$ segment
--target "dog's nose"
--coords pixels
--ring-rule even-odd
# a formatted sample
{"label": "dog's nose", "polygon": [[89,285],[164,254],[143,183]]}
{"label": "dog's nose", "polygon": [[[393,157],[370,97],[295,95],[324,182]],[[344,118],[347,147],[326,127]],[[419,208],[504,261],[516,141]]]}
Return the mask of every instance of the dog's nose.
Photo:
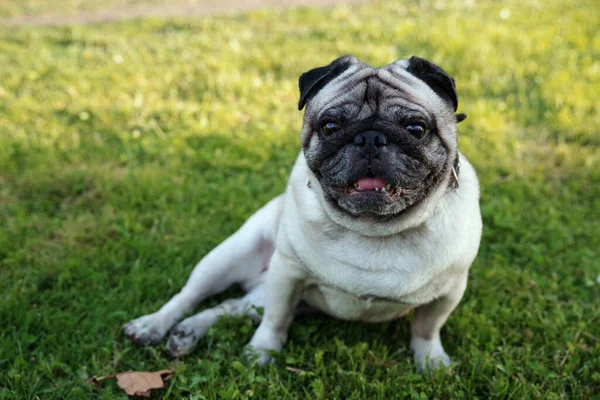
{"label": "dog's nose", "polygon": [[388,143],[388,137],[383,133],[379,131],[371,130],[369,131],[365,131],[355,136],[353,142],[359,154],[363,156],[368,156],[370,163],[373,158],[378,158],[381,152],[385,147]]}
{"label": "dog's nose", "polygon": [[353,143],[360,148],[370,147],[373,146],[378,148],[388,145],[388,139],[386,135],[379,131],[371,130],[360,133],[354,137]]}

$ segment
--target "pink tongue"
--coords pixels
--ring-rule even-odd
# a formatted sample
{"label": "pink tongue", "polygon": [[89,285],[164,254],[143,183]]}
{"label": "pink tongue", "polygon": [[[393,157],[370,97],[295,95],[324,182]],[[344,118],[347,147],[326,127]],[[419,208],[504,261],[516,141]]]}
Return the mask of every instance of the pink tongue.
{"label": "pink tongue", "polygon": [[377,186],[377,188],[381,188],[386,187],[387,183],[386,181],[382,179],[377,177],[373,178],[366,177],[358,180],[356,183],[359,186],[364,190],[374,190]]}

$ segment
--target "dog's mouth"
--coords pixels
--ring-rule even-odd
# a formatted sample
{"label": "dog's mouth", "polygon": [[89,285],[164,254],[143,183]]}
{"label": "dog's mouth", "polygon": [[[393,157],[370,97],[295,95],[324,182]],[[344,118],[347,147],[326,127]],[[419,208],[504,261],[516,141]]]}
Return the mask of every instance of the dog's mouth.
{"label": "dog's mouth", "polygon": [[378,177],[363,177],[353,183],[353,188],[355,192],[366,192],[373,191],[378,192],[385,193],[391,189],[391,184],[382,178]]}
{"label": "dog's mouth", "polygon": [[407,195],[417,188],[411,188],[396,186],[393,185],[386,180],[380,177],[362,177],[348,186],[339,188],[339,190],[344,192],[345,194],[353,196],[387,196],[395,198]]}

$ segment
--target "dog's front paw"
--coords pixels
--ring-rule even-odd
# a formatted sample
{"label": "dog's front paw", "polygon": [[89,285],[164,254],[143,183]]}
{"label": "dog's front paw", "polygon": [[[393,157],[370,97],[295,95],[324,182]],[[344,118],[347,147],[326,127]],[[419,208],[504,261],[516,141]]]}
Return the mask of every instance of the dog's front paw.
{"label": "dog's front paw", "polygon": [[274,360],[271,355],[272,349],[266,349],[256,348],[249,344],[244,348],[243,357],[246,362],[250,363],[255,362],[259,365],[263,366],[274,362]]}
{"label": "dog's front paw", "polygon": [[440,354],[429,354],[424,356],[420,355],[419,356],[415,355],[414,359],[416,368],[418,372],[423,372],[426,370],[433,370],[438,369],[442,367],[449,367],[451,364],[451,360],[449,356],[444,352]]}
{"label": "dog's front paw", "polygon": [[156,345],[165,335],[169,327],[165,327],[162,319],[156,312],[136,319],[129,322],[124,325],[124,331],[127,337],[136,344],[144,346]]}
{"label": "dog's front paw", "polygon": [[199,331],[190,323],[184,321],[179,324],[172,330],[166,346],[170,353],[174,357],[179,357],[190,353],[195,347],[200,338],[206,333],[206,329]]}
{"label": "dog's front paw", "polygon": [[265,365],[272,361],[271,353],[281,351],[286,338],[279,335],[272,329],[270,329],[263,321],[244,350],[244,355],[247,360],[251,361],[256,360],[259,365]]}
{"label": "dog's front paw", "polygon": [[442,367],[449,367],[451,364],[451,359],[445,352],[439,338],[428,340],[416,337],[413,337],[411,344],[411,348],[414,353],[414,358],[415,366],[418,372],[423,372],[428,369],[433,370]]}

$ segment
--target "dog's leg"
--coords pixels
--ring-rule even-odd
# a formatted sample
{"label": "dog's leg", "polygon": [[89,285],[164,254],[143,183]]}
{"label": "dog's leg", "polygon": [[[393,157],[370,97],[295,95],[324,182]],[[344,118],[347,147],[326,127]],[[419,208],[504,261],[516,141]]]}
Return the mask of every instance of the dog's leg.
{"label": "dog's leg", "polygon": [[302,269],[298,266],[296,261],[276,250],[272,257],[267,275],[266,292],[265,314],[260,325],[256,331],[247,347],[248,352],[257,356],[259,364],[263,365],[270,361],[270,351],[280,351],[287,339],[288,330],[294,316],[296,307],[300,301],[305,282],[307,278]]}
{"label": "dog's leg", "polygon": [[428,304],[418,307],[411,326],[412,330],[411,348],[414,354],[414,360],[417,370],[421,372],[429,368],[433,369],[443,366],[449,366],[451,362],[450,358],[446,353],[443,348],[440,337],[440,330],[452,312],[456,307],[460,301],[466,288],[466,275],[460,278],[457,285],[452,292]]}
{"label": "dog's leg", "polygon": [[176,357],[188,354],[193,350],[197,343],[206,333],[211,326],[215,324],[220,316],[227,315],[247,315],[258,321],[262,318],[255,309],[258,307],[264,307],[264,284],[261,284],[249,292],[242,298],[226,300],[218,306],[203,311],[193,316],[186,319],[177,325],[171,332],[169,340],[167,344],[167,348],[171,354]]}
{"label": "dog's leg", "polygon": [[141,345],[153,345],[159,342],[173,325],[185,314],[189,312],[203,300],[209,296],[219,293],[233,284],[238,283],[245,287],[250,288],[259,282],[262,274],[265,270],[273,253],[276,234],[284,196],[280,196],[270,202],[258,211],[234,234],[206,255],[196,266],[187,282],[180,292],[156,312],[131,321],[124,326],[125,333],[134,342]]}

